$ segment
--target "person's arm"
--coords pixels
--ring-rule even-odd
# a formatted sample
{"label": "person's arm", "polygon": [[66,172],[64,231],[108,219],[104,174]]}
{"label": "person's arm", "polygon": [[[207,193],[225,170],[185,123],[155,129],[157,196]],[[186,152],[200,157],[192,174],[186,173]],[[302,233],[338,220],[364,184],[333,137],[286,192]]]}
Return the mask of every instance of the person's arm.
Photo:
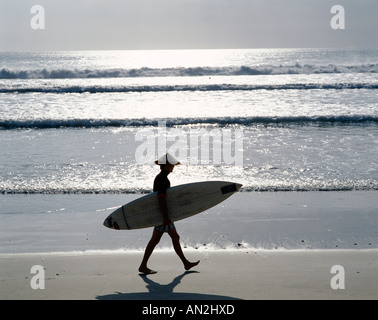
{"label": "person's arm", "polygon": [[163,225],[169,225],[171,222],[168,215],[167,205],[166,201],[165,194],[159,194],[158,197],[159,203],[159,207],[161,212],[163,216]]}

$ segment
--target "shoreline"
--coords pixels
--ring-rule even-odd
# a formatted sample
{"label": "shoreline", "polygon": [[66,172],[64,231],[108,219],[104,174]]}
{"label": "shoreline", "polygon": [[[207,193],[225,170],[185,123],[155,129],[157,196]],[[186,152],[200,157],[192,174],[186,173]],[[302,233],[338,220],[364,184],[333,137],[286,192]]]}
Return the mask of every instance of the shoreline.
{"label": "shoreline", "polygon": [[[232,249],[221,249],[205,248],[198,248],[200,249],[192,248],[183,248],[184,253],[193,254],[199,253],[200,254],[212,253],[217,254],[238,254],[281,253],[320,253],[325,252],[329,253],[370,252],[378,252],[378,248],[323,248],[325,249],[317,248],[303,248],[291,249],[280,248],[276,249],[254,248]],[[103,250],[70,251],[59,251],[37,252],[26,252],[4,253],[0,253],[0,259],[23,257],[53,256],[58,257],[93,256],[113,256],[125,254],[137,255],[144,253],[144,249],[127,249]],[[155,254],[169,254],[174,252],[173,246],[169,248],[166,247],[162,248],[156,247],[153,252]]]}
{"label": "shoreline", "polygon": [[[357,191],[353,192],[317,192],[237,193],[222,203],[202,213],[175,223],[184,250],[247,250],[348,249],[378,249],[378,234],[376,228],[378,221],[376,210],[378,203],[377,191]],[[102,225],[105,218],[120,205],[136,199],[138,195],[20,195],[0,196],[0,202],[2,209],[0,216],[0,254],[24,253],[112,251],[144,251],[146,245],[151,236],[152,228],[121,231],[110,230]],[[157,249],[163,251],[172,247],[169,236],[163,236]]]}
{"label": "shoreline", "polygon": [[[249,252],[241,251],[187,250],[186,254],[189,260],[200,259],[200,264],[189,272],[184,272],[182,265],[175,253],[158,251],[154,252],[150,260],[150,266],[158,271],[157,275],[141,276],[137,270],[144,252],[73,254],[0,254],[0,299],[41,300],[81,299],[88,300],[205,300],[304,299],[378,299],[378,279],[376,275],[376,266],[378,262],[378,249],[331,249],[315,250],[265,250]],[[45,289],[31,289],[32,278],[40,274],[31,272],[31,268],[36,265],[44,268]],[[344,270],[344,277],[337,280],[345,283],[345,289],[332,289],[331,284],[332,278],[343,276],[341,272],[330,273],[333,266],[342,266]]]}

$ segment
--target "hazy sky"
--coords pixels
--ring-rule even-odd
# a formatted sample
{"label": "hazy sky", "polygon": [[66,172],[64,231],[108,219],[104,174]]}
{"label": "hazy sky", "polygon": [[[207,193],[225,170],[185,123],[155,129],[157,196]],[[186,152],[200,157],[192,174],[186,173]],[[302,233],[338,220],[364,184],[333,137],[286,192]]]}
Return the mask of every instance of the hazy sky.
{"label": "hazy sky", "polygon": [[[0,0],[0,51],[118,49],[179,49],[202,48],[269,48],[292,47],[378,47],[378,0],[373,0]],[[345,10],[345,30],[332,30],[330,23],[333,16],[330,11],[333,5],[342,5]],[[45,11],[45,30],[32,30],[31,21],[36,14],[31,13],[31,8],[37,4],[42,5]]]}

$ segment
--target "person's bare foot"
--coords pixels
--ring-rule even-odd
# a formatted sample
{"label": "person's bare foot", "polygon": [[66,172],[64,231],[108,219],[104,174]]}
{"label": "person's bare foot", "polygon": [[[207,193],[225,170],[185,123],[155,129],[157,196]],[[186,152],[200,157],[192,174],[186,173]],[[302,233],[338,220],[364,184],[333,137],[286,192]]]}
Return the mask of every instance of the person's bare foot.
{"label": "person's bare foot", "polygon": [[184,266],[186,271],[187,271],[196,266],[200,263],[200,260],[196,261],[198,262],[189,262],[184,265],[186,266]]}
{"label": "person's bare foot", "polygon": [[155,274],[158,272],[153,270],[152,270],[146,267],[144,268],[140,267],[138,271],[146,275],[151,274]]}

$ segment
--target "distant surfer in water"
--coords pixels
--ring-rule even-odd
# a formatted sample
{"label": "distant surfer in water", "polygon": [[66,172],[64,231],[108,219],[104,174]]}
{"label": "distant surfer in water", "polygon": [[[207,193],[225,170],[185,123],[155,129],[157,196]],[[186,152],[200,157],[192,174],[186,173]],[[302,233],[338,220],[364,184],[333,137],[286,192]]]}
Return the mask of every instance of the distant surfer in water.
{"label": "distant surfer in water", "polygon": [[155,161],[155,164],[160,165],[161,172],[155,177],[153,191],[158,191],[158,196],[160,211],[163,217],[163,224],[155,227],[151,238],[146,248],[142,263],[139,268],[139,272],[146,274],[155,274],[157,272],[148,268],[147,265],[149,259],[154,249],[159,242],[163,234],[166,232],[170,235],[173,245],[175,251],[182,261],[186,271],[199,264],[200,261],[194,262],[189,262],[184,255],[180,243],[180,237],[176,230],[174,223],[169,219],[166,200],[166,190],[170,187],[170,183],[168,176],[173,170],[174,166],[181,164],[173,157],[168,153]]}

